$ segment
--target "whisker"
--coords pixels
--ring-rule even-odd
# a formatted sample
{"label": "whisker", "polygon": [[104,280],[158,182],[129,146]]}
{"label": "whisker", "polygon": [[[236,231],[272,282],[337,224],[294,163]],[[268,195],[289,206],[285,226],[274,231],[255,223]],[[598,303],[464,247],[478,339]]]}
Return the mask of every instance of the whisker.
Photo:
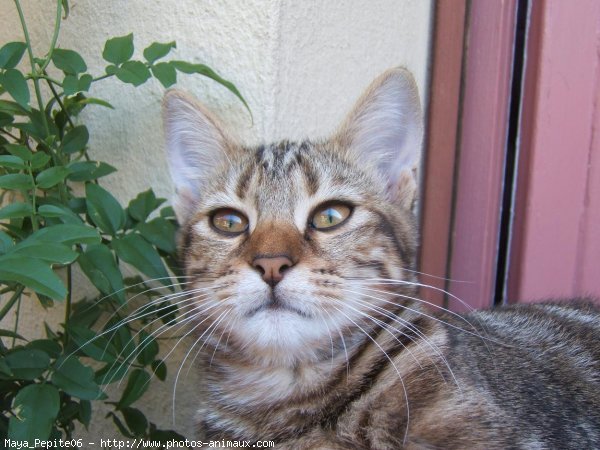
{"label": "whisker", "polygon": [[[458,381],[447,360],[437,345],[433,344],[430,339],[413,324],[409,321],[398,316],[390,312],[383,308],[358,299],[346,299],[348,300],[357,302],[361,305],[377,311],[394,321],[414,332],[426,344],[430,347],[433,352],[439,356],[444,364],[448,369],[458,389],[462,391],[461,385]],[[429,359],[433,363],[441,377],[445,380],[445,377],[431,356],[432,355],[428,355]],[[416,345],[420,345],[420,344],[401,331],[393,327],[395,331],[399,332],[413,341]]]}
{"label": "whisker", "polygon": [[210,329],[212,329],[206,338],[203,339],[203,344],[199,348],[194,356],[194,357],[188,367],[188,369],[186,372],[186,378],[193,366],[197,358],[201,351],[208,342],[212,335],[219,325],[221,321],[225,319],[230,311],[233,309],[230,306],[225,315],[221,319],[221,315],[211,324],[199,339],[201,339],[204,334]]}
{"label": "whisker", "polygon": [[332,305],[335,309],[343,315],[359,329],[376,345],[385,356],[388,360],[395,370],[399,378],[404,393],[406,404],[406,418],[407,423],[403,440],[403,444],[405,444],[406,438],[408,433],[408,429],[410,417],[410,409],[409,404],[408,395],[404,381],[397,367],[393,361],[386,352],[376,340],[372,337],[359,325],[355,322],[346,314],[342,310],[338,308],[334,305]]}
{"label": "whisker", "polygon": [[330,343],[331,343],[331,365],[330,370],[332,370],[334,362],[334,346],[333,339],[330,328],[329,327],[323,315],[319,313],[319,317],[323,320],[323,322],[328,331]]}
{"label": "whisker", "polygon": [[[198,341],[197,339],[190,348],[186,354],[177,372],[176,377],[174,383],[173,395],[172,406],[172,416],[173,424],[175,424],[176,397],[176,389],[179,376],[184,363],[192,350]],[[190,334],[195,330],[203,323],[215,314],[216,314],[216,311],[206,317],[195,326],[179,340],[176,344],[167,355],[164,359],[168,358],[168,356],[172,353],[182,340]],[[219,305],[221,304],[217,302],[215,306]],[[208,329],[202,334],[203,336]],[[223,314],[224,312],[220,313]]]}
{"label": "whisker", "polygon": [[[170,324],[164,324],[155,330],[141,342],[121,361],[118,360],[126,350],[126,348],[122,349],[120,353],[117,355],[117,359],[114,361],[109,369],[108,373],[114,369],[117,363],[122,365],[125,364],[142,351],[150,344],[150,338],[156,338],[164,333],[170,328]],[[191,310],[187,311],[180,316],[181,321],[177,323],[179,325],[178,329],[182,328],[183,326],[203,312],[200,307],[203,306],[195,303],[191,303],[186,306],[192,306]],[[114,378],[112,378],[107,381],[104,377],[102,384],[110,384]],[[131,362],[127,365],[130,367],[133,362]]]}
{"label": "whisker", "polygon": [[[475,336],[482,339],[488,339],[495,343],[495,340],[477,333],[477,328],[469,321],[461,315],[446,309],[440,306],[432,304],[422,299],[415,297],[395,292],[379,290],[371,288],[362,287],[362,289],[388,294],[412,300],[429,305],[433,306],[446,312],[460,319],[472,328],[475,332],[470,331],[452,324],[430,315],[422,311],[416,310],[407,306],[378,297],[372,296],[370,298],[383,301],[404,309],[420,314],[431,319],[449,326],[458,330]],[[354,291],[349,291],[355,293],[361,293]],[[366,294],[362,294],[367,296]]]}
{"label": "whisker", "polygon": [[[336,328],[340,337],[344,350],[344,352],[346,360],[346,381],[348,384],[349,376],[349,359],[346,345],[344,337],[340,327],[336,324]],[[329,313],[326,309],[322,309],[322,311],[326,313],[332,322],[333,323],[334,323],[333,319]]]}
{"label": "whisker", "polygon": [[[230,333],[234,323],[232,320],[233,316],[231,317],[230,317],[227,323],[223,328],[223,330],[218,340],[209,362],[209,367],[212,367],[212,362],[222,339],[229,326]],[[231,311],[234,308],[230,308]]]}
{"label": "whisker", "polygon": [[[386,323],[372,316],[349,305],[346,304],[344,305],[350,308],[362,316],[370,320],[381,327],[383,329],[389,334],[410,354],[417,364],[421,369],[423,368],[419,361],[412,352],[405,344],[401,341],[386,327]],[[389,327],[406,337],[413,342],[415,342],[411,337],[399,330],[393,327]]]}

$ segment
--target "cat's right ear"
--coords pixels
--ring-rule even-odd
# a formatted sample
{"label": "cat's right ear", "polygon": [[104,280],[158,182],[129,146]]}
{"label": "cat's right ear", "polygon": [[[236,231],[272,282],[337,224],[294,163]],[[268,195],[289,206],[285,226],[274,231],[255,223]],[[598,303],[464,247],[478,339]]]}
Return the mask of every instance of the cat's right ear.
{"label": "cat's right ear", "polygon": [[335,138],[360,164],[375,167],[387,188],[388,199],[403,207],[411,208],[417,192],[416,174],[420,160],[423,132],[423,119],[416,82],[410,72],[402,68],[396,68],[386,71],[373,82],[359,100],[340,128]]}
{"label": "cat's right ear", "polygon": [[176,197],[174,201],[174,209],[180,223],[184,223],[188,219],[199,199],[203,185],[214,170],[223,165],[228,161],[227,153],[230,147],[226,135],[214,117],[197,101],[190,95],[182,91],[176,90],[168,90],[163,99],[163,120],[170,172],[176,191]]}

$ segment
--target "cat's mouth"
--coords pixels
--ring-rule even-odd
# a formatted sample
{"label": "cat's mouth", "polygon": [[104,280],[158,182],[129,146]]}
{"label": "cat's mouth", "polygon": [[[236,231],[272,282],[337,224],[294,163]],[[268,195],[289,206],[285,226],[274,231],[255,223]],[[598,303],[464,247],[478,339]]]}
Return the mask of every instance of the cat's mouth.
{"label": "cat's mouth", "polygon": [[250,310],[246,315],[247,317],[251,317],[255,315],[260,312],[290,312],[298,315],[304,318],[312,318],[309,314],[286,303],[280,296],[273,292],[271,292],[265,299],[265,301],[260,305]]}

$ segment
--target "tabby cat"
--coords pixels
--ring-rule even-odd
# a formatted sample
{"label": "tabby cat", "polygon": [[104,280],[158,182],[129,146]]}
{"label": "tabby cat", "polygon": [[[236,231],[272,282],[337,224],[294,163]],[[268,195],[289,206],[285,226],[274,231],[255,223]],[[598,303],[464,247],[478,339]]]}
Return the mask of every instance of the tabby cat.
{"label": "tabby cat", "polygon": [[590,303],[546,304],[510,307],[467,314],[434,313],[420,301],[415,269],[417,234],[413,207],[416,191],[415,166],[419,158],[423,132],[422,115],[415,81],[405,69],[391,69],[374,81],[332,138],[323,141],[281,142],[248,149],[236,143],[203,106],[181,91],[169,91],[164,98],[164,118],[170,168],[176,189],[175,209],[181,225],[180,248],[188,282],[189,301],[181,309],[183,319],[192,322],[197,339],[202,380],[197,389],[199,430],[207,439],[274,440],[280,449],[493,449],[600,448],[600,311]]}

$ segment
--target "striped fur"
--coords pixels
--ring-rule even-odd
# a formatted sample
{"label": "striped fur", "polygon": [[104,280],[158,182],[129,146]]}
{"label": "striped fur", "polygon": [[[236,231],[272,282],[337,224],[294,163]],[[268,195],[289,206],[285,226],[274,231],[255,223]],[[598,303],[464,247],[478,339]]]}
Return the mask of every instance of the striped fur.
{"label": "striped fur", "polygon": [[[416,189],[413,167],[418,160],[421,131],[420,109],[412,76],[397,68],[376,79],[335,136],[324,141],[283,142],[251,148],[235,145],[208,111],[184,94],[172,90],[165,98],[165,123],[173,177],[178,190],[177,211],[182,226],[180,250],[194,304],[193,325],[201,350],[198,357],[202,378],[197,394],[199,432],[208,439],[275,440],[281,449],[409,449],[600,448],[600,312],[589,303],[520,306],[459,316],[451,313],[435,314],[423,307],[414,270],[417,245],[416,225],[412,210]],[[326,232],[309,226],[314,209],[333,200],[351,206],[351,215],[342,225]],[[238,236],[225,236],[210,225],[211,214],[221,208],[233,208],[248,217],[249,229]],[[273,289],[252,264],[258,257],[283,256],[293,263]]]}

